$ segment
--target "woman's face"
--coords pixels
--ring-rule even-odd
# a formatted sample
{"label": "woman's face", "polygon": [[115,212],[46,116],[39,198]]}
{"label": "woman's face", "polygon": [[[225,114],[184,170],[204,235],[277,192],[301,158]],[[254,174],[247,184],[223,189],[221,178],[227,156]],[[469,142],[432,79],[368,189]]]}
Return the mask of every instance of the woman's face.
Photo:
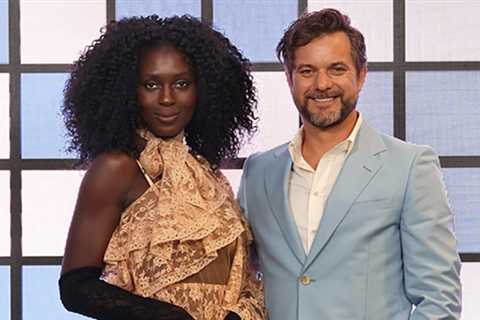
{"label": "woman's face", "polygon": [[173,137],[180,133],[187,125],[190,121],[192,117],[196,106],[197,98],[197,90],[196,81],[193,71],[187,62],[186,57],[174,47],[169,45],[165,45],[160,47],[150,49],[143,54],[140,59],[139,72],[139,81],[137,89],[137,97],[141,110],[141,115],[149,130],[158,137],[165,138]]}

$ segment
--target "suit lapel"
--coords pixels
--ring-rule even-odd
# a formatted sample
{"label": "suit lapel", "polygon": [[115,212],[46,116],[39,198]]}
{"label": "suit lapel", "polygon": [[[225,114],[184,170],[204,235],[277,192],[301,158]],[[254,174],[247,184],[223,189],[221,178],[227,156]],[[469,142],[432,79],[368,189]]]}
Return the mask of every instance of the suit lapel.
{"label": "suit lapel", "polygon": [[351,152],[349,156],[346,160],[326,203],[323,216],[320,223],[318,230],[304,266],[305,270],[312,263],[324,247],[346,215],[355,200],[362,192],[382,166],[383,164],[378,154],[385,150],[385,146],[379,134],[372,129],[364,122],[361,127]]}
{"label": "suit lapel", "polygon": [[275,154],[276,158],[272,163],[265,171],[265,186],[269,205],[278,224],[288,245],[299,261],[300,263],[304,263],[306,256],[299,234],[288,203],[288,181],[292,163],[290,155],[287,147],[281,149]]}

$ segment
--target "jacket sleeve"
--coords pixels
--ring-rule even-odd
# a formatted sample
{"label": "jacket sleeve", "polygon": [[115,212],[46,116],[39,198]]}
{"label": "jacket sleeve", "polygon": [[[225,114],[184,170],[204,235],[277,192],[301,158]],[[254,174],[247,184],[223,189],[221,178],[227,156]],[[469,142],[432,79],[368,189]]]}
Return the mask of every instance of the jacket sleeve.
{"label": "jacket sleeve", "polygon": [[60,297],[63,304],[67,310],[101,320],[163,320],[194,320],[186,311],[179,307],[168,303],[135,295],[129,292],[100,280],[101,268],[97,267],[84,267],[82,268],[74,269],[62,275],[59,281]]}
{"label": "jacket sleeve", "polygon": [[411,166],[404,202],[400,227],[404,269],[404,274],[406,293],[408,298],[416,307],[411,316],[411,320],[449,320],[460,319],[461,307],[461,286],[459,277],[461,264],[456,248],[457,244],[453,231],[453,217],[449,207],[438,158],[431,148],[422,147],[422,151],[418,153]]}

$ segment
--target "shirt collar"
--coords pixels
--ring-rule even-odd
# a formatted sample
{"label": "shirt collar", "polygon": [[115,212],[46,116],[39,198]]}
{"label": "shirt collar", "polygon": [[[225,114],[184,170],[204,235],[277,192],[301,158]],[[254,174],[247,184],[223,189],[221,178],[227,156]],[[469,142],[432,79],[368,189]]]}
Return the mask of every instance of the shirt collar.
{"label": "shirt collar", "polygon": [[[303,158],[301,150],[303,139],[304,130],[302,125],[299,129],[294,137],[289,144],[288,147],[292,160],[295,165],[299,165],[304,167],[305,160]],[[358,134],[360,128],[363,121],[363,115],[358,111],[358,117],[356,121],[355,125],[349,136],[344,140],[332,148],[332,150],[338,148],[344,151],[348,155],[351,151]]]}

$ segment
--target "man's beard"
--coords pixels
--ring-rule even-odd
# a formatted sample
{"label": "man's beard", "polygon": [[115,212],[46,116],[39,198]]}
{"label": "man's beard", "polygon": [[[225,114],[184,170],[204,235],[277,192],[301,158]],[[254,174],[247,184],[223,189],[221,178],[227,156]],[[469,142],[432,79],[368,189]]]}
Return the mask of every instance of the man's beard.
{"label": "man's beard", "polygon": [[[297,104],[298,109],[302,117],[303,121],[306,121],[316,127],[324,129],[334,126],[344,121],[353,110],[355,109],[357,101],[357,97],[350,101],[346,101],[342,99],[342,95],[330,95],[319,93],[315,93],[311,94],[307,93],[304,98],[301,104]],[[310,99],[314,99],[316,98],[320,99],[330,97],[334,97],[332,96],[340,97],[341,107],[340,109],[328,109],[315,112],[311,112],[308,107],[308,103]]]}

